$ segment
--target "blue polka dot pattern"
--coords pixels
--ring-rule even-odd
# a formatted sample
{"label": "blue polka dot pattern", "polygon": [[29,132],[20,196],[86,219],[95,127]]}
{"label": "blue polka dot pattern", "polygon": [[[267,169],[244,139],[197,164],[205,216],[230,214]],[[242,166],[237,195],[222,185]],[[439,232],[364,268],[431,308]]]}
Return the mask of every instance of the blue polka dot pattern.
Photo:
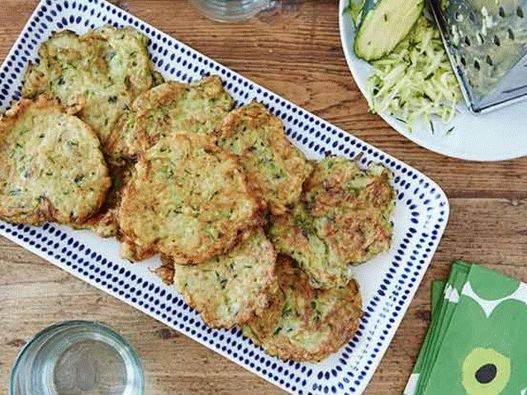
{"label": "blue polka dot pattern", "polygon": [[38,46],[56,30],[70,29],[81,33],[106,23],[116,26],[133,26],[151,39],[150,50],[155,65],[168,78],[188,82],[213,74],[219,74],[238,104],[255,99],[263,103],[285,123],[287,136],[311,158],[320,158],[327,154],[341,155],[351,159],[361,154],[361,164],[365,166],[374,161],[382,163],[394,171],[394,183],[397,193],[394,242],[391,251],[369,264],[375,272],[368,282],[374,284],[364,288],[364,316],[355,337],[336,354],[317,364],[286,362],[270,357],[244,337],[239,330],[213,330],[204,325],[200,318],[173,289],[164,285],[150,272],[156,261],[132,265],[119,258],[117,243],[113,240],[101,240],[91,233],[74,231],[66,227],[48,224],[40,228],[0,223],[0,233],[65,270],[133,306],[212,349],[291,393],[304,394],[349,394],[363,391],[389,344],[429,264],[446,226],[449,208],[445,195],[437,185],[414,169],[259,86],[103,0],[42,0],[0,69],[0,108],[4,109],[20,96],[22,77],[28,61],[36,59]]}

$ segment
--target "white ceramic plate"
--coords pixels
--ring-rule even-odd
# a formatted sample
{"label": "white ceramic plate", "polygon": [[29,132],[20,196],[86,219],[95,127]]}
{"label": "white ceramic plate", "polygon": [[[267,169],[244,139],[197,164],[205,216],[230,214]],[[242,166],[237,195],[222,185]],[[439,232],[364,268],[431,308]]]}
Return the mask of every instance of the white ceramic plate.
{"label": "white ceramic plate", "polygon": [[[431,132],[429,125],[416,126],[413,131],[409,131],[406,125],[387,114],[379,114],[383,119],[399,133],[421,146],[430,150],[444,155],[467,160],[486,161],[494,161],[512,159],[527,155],[527,101],[482,115],[473,115],[468,111],[463,102],[458,106],[459,112],[450,124],[444,126],[438,119],[434,124],[435,133]],[[340,36],[345,56],[354,79],[362,93],[365,94],[365,84],[368,76],[373,68],[366,62],[357,58],[353,50],[353,45],[355,32],[350,14],[344,12],[349,0],[340,0],[339,13]],[[446,134],[450,127],[454,127],[453,132]]]}
{"label": "white ceramic plate", "polygon": [[116,297],[188,336],[291,393],[302,394],[329,393],[338,394],[361,393],[371,378],[407,309],[440,241],[447,222],[449,210],[447,198],[439,187],[423,174],[250,81],[127,13],[102,0],[42,0],[0,68],[0,108],[7,108],[12,99],[19,97],[22,76],[28,61],[36,58],[38,46],[55,30],[70,29],[79,33],[107,23],[118,26],[129,25],[138,29],[151,39],[150,52],[154,63],[166,78],[189,82],[211,73],[219,74],[238,104],[259,100],[284,122],[288,138],[311,158],[322,158],[327,152],[353,158],[362,152],[361,164],[365,166],[372,161],[381,162],[393,171],[397,198],[393,245],[390,250],[354,270],[361,289],[365,313],[355,337],[337,353],[318,363],[285,362],[267,355],[242,335],[240,329],[214,330],[207,327],[198,314],[188,307],[174,289],[165,285],[150,271],[160,263],[158,257],[142,263],[132,264],[120,258],[118,242],[113,239],[102,239],[88,231],[75,231],[68,227],[49,224],[42,227],[14,226],[0,221],[0,234],[12,240],[64,270]]}

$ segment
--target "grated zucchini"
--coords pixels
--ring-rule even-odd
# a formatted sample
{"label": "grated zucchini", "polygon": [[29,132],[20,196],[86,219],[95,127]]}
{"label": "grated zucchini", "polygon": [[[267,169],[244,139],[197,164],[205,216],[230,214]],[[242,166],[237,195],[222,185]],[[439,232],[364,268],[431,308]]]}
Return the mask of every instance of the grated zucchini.
{"label": "grated zucchini", "polygon": [[396,47],[394,51],[382,58],[371,63],[376,69],[367,79],[367,97],[370,108],[374,113],[388,113],[408,125],[411,131],[417,120],[424,121],[433,126],[432,120],[434,116],[439,117],[444,123],[448,123],[455,115],[456,107],[462,96],[457,81],[446,53],[438,30],[422,15],[408,36]]}

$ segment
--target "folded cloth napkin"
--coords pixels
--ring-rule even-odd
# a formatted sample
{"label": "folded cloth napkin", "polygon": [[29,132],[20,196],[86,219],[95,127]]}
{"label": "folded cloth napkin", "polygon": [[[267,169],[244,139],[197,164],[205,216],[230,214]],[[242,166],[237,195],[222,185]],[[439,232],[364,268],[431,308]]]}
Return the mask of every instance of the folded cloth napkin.
{"label": "folded cloth napkin", "polygon": [[432,288],[432,319],[412,374],[404,391],[404,395],[500,395],[527,395],[527,284],[518,281],[475,264],[466,263],[458,260],[454,262],[448,279],[446,282],[434,282]]}

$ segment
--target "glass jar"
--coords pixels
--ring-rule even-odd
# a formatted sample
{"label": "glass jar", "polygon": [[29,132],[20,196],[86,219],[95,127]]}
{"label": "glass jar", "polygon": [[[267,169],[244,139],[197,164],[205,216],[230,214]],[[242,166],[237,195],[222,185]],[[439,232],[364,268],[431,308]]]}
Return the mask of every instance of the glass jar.
{"label": "glass jar", "polygon": [[275,5],[276,1],[270,0],[191,0],[193,4],[205,14],[208,18],[221,22],[234,22],[249,19],[261,11],[270,9]]}
{"label": "glass jar", "polygon": [[136,354],[126,340],[109,328],[98,323],[86,321],[68,321],[48,327],[36,335],[21,349],[13,366],[10,383],[9,395],[44,395],[81,394],[144,395],[144,380],[142,367]]}

